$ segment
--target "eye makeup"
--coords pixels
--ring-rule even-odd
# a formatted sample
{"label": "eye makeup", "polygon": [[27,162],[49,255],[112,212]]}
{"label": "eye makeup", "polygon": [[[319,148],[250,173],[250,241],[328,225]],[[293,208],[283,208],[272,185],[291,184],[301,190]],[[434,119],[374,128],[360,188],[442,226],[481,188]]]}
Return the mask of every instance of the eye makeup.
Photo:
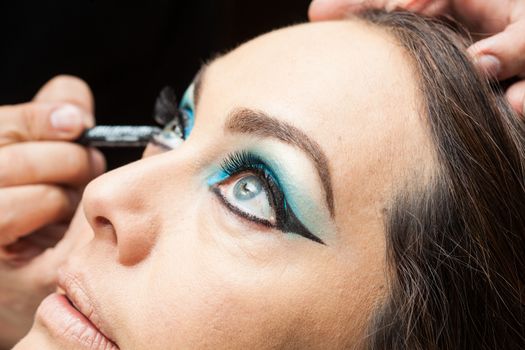
{"label": "eye makeup", "polygon": [[194,126],[195,120],[195,110],[194,93],[195,85],[193,82],[186,90],[184,94],[180,103],[179,110],[181,114],[183,119],[184,130],[185,140],[189,136]]}
{"label": "eye makeup", "polygon": [[154,109],[154,118],[157,123],[164,126],[163,130],[158,127],[145,125],[141,126],[109,125],[102,125],[96,126],[85,131],[75,142],[88,147],[145,147],[150,141],[164,148],[171,149],[175,148],[181,144],[188,136],[193,128],[194,122],[194,109],[193,94],[194,86],[192,83],[184,94],[180,106],[177,106],[177,100],[173,89],[168,86],[162,89],[156,101]]}
{"label": "eye makeup", "polygon": [[156,121],[164,125],[164,129],[152,139],[153,143],[168,149],[172,149],[178,147],[189,135],[193,129],[195,116],[194,110],[193,93],[193,84],[191,84],[184,94],[181,102],[178,107],[174,91],[171,87],[165,87],[159,95],[155,104],[155,108],[154,113]]}
{"label": "eye makeup", "polygon": [[[288,201],[281,187],[282,187],[275,173],[268,165],[263,158],[251,152],[245,151],[231,153],[223,161],[220,166],[220,170],[210,177],[208,181],[210,188],[227,208],[237,215],[261,225],[279,230],[285,233],[293,233],[304,237],[320,244],[325,244],[320,238],[312,233],[298,218]],[[243,197],[253,198],[249,191],[261,191],[265,192],[268,203],[272,210],[274,215],[269,218],[260,217],[248,212],[242,208],[241,202]],[[231,179],[245,181],[243,189],[238,198],[229,198],[225,194],[224,187],[229,185]],[[235,186],[239,185],[238,181]]]}

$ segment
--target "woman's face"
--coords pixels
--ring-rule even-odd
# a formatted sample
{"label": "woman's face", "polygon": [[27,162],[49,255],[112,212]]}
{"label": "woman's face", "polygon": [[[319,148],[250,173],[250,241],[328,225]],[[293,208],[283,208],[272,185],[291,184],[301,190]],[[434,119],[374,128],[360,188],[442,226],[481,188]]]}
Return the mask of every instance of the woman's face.
{"label": "woman's face", "polygon": [[[122,349],[337,348],[359,344],[372,313],[387,294],[385,256],[384,210],[397,186],[402,186],[416,164],[429,164],[430,144],[419,116],[418,97],[410,62],[391,36],[359,22],[328,22],[295,26],[267,34],[245,44],[210,64],[199,76],[193,96],[186,96],[186,109],[195,114],[195,124],[184,144],[166,153],[153,146],[148,149],[149,157],[106,174],[90,184],[85,192],[84,209],[95,238],[69,262],[61,274],[61,286],[87,303],[89,318]],[[72,337],[55,335],[52,317],[40,309],[32,333],[50,347],[71,347]]]}

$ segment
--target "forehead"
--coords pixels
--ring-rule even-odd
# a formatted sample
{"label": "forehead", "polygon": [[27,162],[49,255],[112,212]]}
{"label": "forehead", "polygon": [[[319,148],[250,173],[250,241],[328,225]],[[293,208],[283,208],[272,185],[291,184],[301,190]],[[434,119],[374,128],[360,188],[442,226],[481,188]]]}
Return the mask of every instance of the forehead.
{"label": "forehead", "polygon": [[226,104],[243,104],[259,108],[296,123],[300,117],[302,127],[318,129],[321,119],[336,125],[347,124],[354,125],[354,130],[360,126],[356,124],[366,116],[367,125],[388,118],[388,112],[405,114],[415,111],[415,83],[409,59],[395,39],[381,30],[356,21],[336,21],[299,25],[275,31],[257,38],[241,46],[213,63],[207,73],[207,86]]}
{"label": "forehead", "polygon": [[[241,106],[261,110],[297,126],[321,145],[331,164],[335,192],[338,185],[343,187],[347,196],[352,196],[352,189],[359,189],[358,193],[362,197],[367,188],[384,189],[388,193],[385,179],[394,176],[393,168],[404,169],[416,158],[414,152],[424,153],[428,141],[421,122],[417,84],[410,59],[395,39],[382,30],[357,21],[335,21],[300,25],[275,31],[250,41],[217,60],[207,70],[201,94],[199,117],[211,115],[219,122],[233,109]],[[348,178],[352,178],[355,186],[348,189]],[[367,179],[366,183],[358,184],[363,179]]]}

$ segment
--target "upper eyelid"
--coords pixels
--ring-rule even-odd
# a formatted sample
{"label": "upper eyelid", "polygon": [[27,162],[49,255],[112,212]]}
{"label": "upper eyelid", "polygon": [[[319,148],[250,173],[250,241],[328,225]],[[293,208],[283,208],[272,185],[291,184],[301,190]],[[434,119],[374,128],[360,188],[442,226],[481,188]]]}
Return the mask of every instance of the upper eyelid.
{"label": "upper eyelid", "polygon": [[[250,156],[258,163],[252,164],[242,164],[247,159],[242,159],[243,154],[233,153],[226,157],[221,164],[221,169],[226,172],[227,176],[222,178],[211,185],[209,189],[217,188],[218,185],[225,182],[233,176],[243,172],[255,169],[259,169],[270,176],[271,180],[275,183],[278,190],[282,198],[276,200],[272,191],[266,180],[264,181],[265,185],[265,190],[269,200],[271,200],[275,205],[277,201],[282,201],[282,210],[281,215],[288,215],[285,213],[290,213],[291,217],[295,218],[298,231],[285,231],[286,222],[280,223],[285,225],[281,227],[278,222],[274,225],[270,224],[270,227],[277,229],[283,232],[288,232],[298,234],[315,242],[326,245],[324,241],[314,234],[297,218],[293,208],[289,207],[285,192],[282,189],[277,177],[273,174],[272,167],[268,165],[265,161],[256,155],[254,157],[253,153],[244,154],[244,158]],[[232,211],[246,219],[255,222],[261,223],[259,218],[254,217],[242,211],[230,202],[220,193],[214,191],[224,205]],[[232,165],[232,169],[226,169],[229,163],[238,163]],[[254,167],[252,165],[260,165],[264,168]],[[279,208],[272,206],[275,211],[279,210]],[[280,216],[276,211],[276,216]]]}
{"label": "upper eyelid", "polygon": [[335,214],[333,192],[328,158],[318,143],[307,135],[300,129],[278,118],[271,116],[260,110],[256,110],[243,107],[231,111],[224,125],[224,130],[228,132],[240,134],[246,134],[264,138],[272,138],[301,149],[313,163],[317,172],[324,191],[326,204],[332,218]]}

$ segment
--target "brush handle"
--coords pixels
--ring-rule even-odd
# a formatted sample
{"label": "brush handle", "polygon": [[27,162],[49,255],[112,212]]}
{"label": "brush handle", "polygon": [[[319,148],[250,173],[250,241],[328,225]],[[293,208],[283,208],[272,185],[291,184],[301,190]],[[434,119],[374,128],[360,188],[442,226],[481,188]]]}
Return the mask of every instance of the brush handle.
{"label": "brush handle", "polygon": [[75,142],[85,146],[92,147],[145,147],[150,141],[153,136],[160,133],[161,129],[159,127],[146,125],[138,126],[131,125],[127,126],[119,125],[99,125],[84,131],[83,133]]}

